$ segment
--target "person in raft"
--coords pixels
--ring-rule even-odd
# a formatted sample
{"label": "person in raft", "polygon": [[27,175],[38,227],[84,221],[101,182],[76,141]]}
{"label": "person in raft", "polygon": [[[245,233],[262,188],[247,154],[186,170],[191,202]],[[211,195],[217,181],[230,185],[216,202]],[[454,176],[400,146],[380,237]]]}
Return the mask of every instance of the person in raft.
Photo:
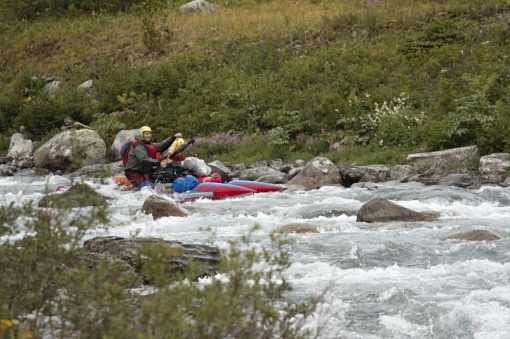
{"label": "person in raft", "polygon": [[158,160],[157,157],[158,152],[160,153],[167,149],[175,140],[182,137],[182,133],[178,133],[158,143],[151,143],[152,131],[149,126],[144,126],[139,129],[139,136],[136,137],[137,141],[133,143],[129,150],[127,161],[125,167],[125,175],[129,182],[137,191],[145,187],[151,187],[152,185],[148,176],[152,168],[159,165],[164,169],[167,165],[166,160]]}

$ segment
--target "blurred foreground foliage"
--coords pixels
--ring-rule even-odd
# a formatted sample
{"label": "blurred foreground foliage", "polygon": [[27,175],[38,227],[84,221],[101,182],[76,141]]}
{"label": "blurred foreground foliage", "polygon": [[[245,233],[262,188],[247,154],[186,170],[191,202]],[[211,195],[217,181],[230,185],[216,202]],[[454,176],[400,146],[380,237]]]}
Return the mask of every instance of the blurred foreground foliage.
{"label": "blurred foreground foliage", "polygon": [[169,254],[161,247],[146,245],[140,247],[137,254],[144,262],[142,274],[151,278],[152,286],[134,288],[140,277],[125,274],[122,263],[101,258],[94,266],[87,260],[81,260],[86,254],[82,245],[84,236],[92,228],[105,228],[108,222],[107,205],[89,201],[83,201],[87,208],[72,208],[65,203],[52,209],[42,209],[29,204],[21,205],[13,204],[0,208],[0,338],[244,338],[308,338],[311,334],[304,330],[304,321],[314,310],[316,302],[312,300],[294,303],[284,296],[292,289],[285,279],[283,273],[290,263],[286,247],[288,240],[271,235],[270,247],[258,249],[250,245],[249,236],[232,241],[217,269],[219,275],[197,283],[198,266],[191,263],[182,275],[177,278],[166,275]]}

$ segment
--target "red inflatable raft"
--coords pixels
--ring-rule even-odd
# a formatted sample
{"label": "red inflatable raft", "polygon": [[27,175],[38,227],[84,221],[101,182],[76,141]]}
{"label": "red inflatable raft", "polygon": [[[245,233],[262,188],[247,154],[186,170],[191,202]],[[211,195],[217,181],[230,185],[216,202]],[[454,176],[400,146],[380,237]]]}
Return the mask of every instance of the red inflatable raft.
{"label": "red inflatable raft", "polygon": [[[182,193],[177,193],[170,189],[166,189],[160,190],[160,193],[174,195],[177,200],[182,201],[190,201],[202,198],[214,200],[251,195],[257,193],[274,192],[283,190],[286,188],[276,185],[267,183],[244,180],[235,180],[228,183],[207,182],[203,182],[197,185],[193,190]],[[118,175],[113,178],[114,183],[124,186],[130,185],[126,177],[122,175]]]}
{"label": "red inflatable raft", "polygon": [[260,182],[245,180],[233,180],[227,184],[239,186],[251,189],[257,192],[258,193],[275,192],[285,190],[285,188],[284,187],[268,183]]}

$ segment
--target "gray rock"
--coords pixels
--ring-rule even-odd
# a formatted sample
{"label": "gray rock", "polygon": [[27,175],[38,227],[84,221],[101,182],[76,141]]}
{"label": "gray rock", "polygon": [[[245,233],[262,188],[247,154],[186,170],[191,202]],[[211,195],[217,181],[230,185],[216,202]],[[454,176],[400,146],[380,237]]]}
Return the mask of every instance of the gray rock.
{"label": "gray rock", "polygon": [[122,159],[120,155],[120,149],[124,142],[130,139],[132,139],[139,135],[139,130],[137,129],[133,129],[131,130],[123,130],[117,133],[113,143],[108,151],[107,158],[109,162],[118,161]]}
{"label": "gray rock", "polygon": [[294,168],[291,170],[289,172],[287,178],[288,176],[288,180],[290,180],[300,173],[302,169],[302,167],[298,167],[300,168]]}
{"label": "gray rock", "polygon": [[452,234],[441,239],[444,241],[449,240],[455,240],[476,241],[493,241],[497,240],[506,239],[506,236],[494,230],[486,229],[481,229],[477,230],[473,230]]}
{"label": "gray rock", "polygon": [[81,91],[82,90],[87,90],[93,87],[93,80],[88,80],[77,86],[77,90]]}
{"label": "gray rock", "polygon": [[19,160],[24,159],[30,159],[32,156],[33,148],[33,144],[31,140],[25,138],[25,135],[21,133],[15,133],[11,138],[9,148],[7,155],[8,158]]}
{"label": "gray rock", "polygon": [[466,163],[478,156],[478,150],[476,146],[465,147],[457,148],[441,151],[412,154],[407,156],[407,164],[413,167],[417,173],[423,173],[430,169],[436,168],[445,169],[452,169],[456,167],[465,167]]}
{"label": "gray rock", "polygon": [[[106,274],[105,279],[111,283],[120,285],[127,289],[140,288],[144,286],[145,284],[143,280],[135,271],[134,267],[130,266],[127,262],[116,258],[106,256],[107,262]],[[75,261],[66,265],[66,269],[73,269],[78,266],[84,265],[90,270],[95,270],[99,263],[105,260],[105,256],[102,254],[94,252],[89,252],[77,257]]]}
{"label": "gray rock", "polygon": [[386,166],[382,165],[370,165],[366,166],[359,166],[341,167],[339,168],[342,176],[343,183],[346,187],[350,187],[354,183],[371,181],[372,182],[386,181],[389,177],[390,171]]}
{"label": "gray rock", "polygon": [[13,176],[16,170],[9,165],[5,164],[0,164],[0,176]]}
{"label": "gray rock", "polygon": [[438,184],[449,186],[459,187],[464,188],[475,188],[480,187],[482,183],[482,179],[480,176],[467,173],[451,173],[439,179]]}
{"label": "gray rock", "polygon": [[299,159],[294,161],[295,167],[304,167],[306,165],[306,161]]}
{"label": "gray rock", "polygon": [[279,173],[278,171],[270,167],[256,167],[252,168],[249,168],[243,171],[239,178],[242,180],[256,180],[261,177],[269,175],[275,175]]}
{"label": "gray rock", "polygon": [[56,78],[53,77],[51,78],[46,79],[46,82],[42,90],[43,93],[50,94],[55,91],[61,89],[62,85],[62,83]]}
{"label": "gray rock", "polygon": [[144,202],[141,211],[146,214],[152,214],[154,220],[164,217],[172,216],[179,217],[186,217],[191,215],[192,213],[184,208],[173,203],[165,199],[155,195],[150,195]]}
{"label": "gray rock", "polygon": [[256,180],[256,181],[261,182],[275,184],[284,184],[288,182],[288,181],[284,173],[277,173],[279,172],[272,174],[267,174],[262,176],[257,179]]}
{"label": "gray rock", "polygon": [[228,167],[223,163],[220,161],[216,160],[214,161],[207,164],[207,165],[216,167],[216,168],[220,170],[227,175],[231,173],[232,172],[229,167]]}
{"label": "gray rock", "polygon": [[416,175],[416,173],[411,165],[396,165],[391,169],[390,174],[390,179],[393,180],[400,181],[405,180],[409,180],[407,179]]}
{"label": "gray rock", "polygon": [[283,226],[277,230],[277,232],[282,234],[303,233],[319,233],[318,228],[317,226],[312,224],[306,223],[291,223]]}
{"label": "gray rock", "polygon": [[436,219],[432,216],[423,214],[406,208],[385,199],[377,198],[365,203],[360,209],[357,214],[357,222],[369,222],[367,223],[378,222],[403,221],[432,221]]}
{"label": "gray rock", "polygon": [[283,165],[278,169],[279,171],[287,174],[288,173],[293,169],[295,168],[293,164],[285,164]]}
{"label": "gray rock", "polygon": [[216,9],[211,4],[206,1],[202,0],[195,0],[183,5],[179,8],[179,12],[183,14],[190,14],[194,13],[209,14],[213,13]]}
{"label": "gray rock", "polygon": [[237,171],[241,171],[246,169],[247,167],[245,163],[241,163],[234,165],[232,169],[231,170],[232,172]]}
{"label": "gray rock", "polygon": [[280,159],[269,159],[271,160],[256,161],[258,162],[251,163],[245,168],[249,169],[261,167],[268,167],[277,170],[283,165],[283,161]]}
{"label": "gray rock", "polygon": [[310,189],[317,189],[323,186],[332,185],[342,185],[342,180],[339,169],[329,159],[322,157],[316,157],[308,162],[298,174],[288,182],[288,185],[293,185],[304,186]]}
{"label": "gray rock", "polygon": [[60,170],[64,173],[70,172],[80,167],[90,165],[105,163],[106,147],[105,143],[95,131],[86,129],[80,130],[70,130],[59,133],[34,152],[34,166],[37,168],[42,168],[54,171]]}
{"label": "gray rock", "polygon": [[505,180],[507,176],[506,173],[510,168],[510,153],[496,153],[480,157],[479,165],[479,171],[481,175],[492,180],[496,179],[497,180],[501,181]]}
{"label": "gray rock", "polygon": [[[108,236],[89,239],[84,242],[84,248],[90,253],[96,253],[106,257],[123,261],[129,264],[140,275],[144,265],[151,260],[150,253],[154,253],[152,249],[158,249],[162,252],[172,254],[167,256],[167,265],[164,272],[170,276],[174,276],[182,272],[190,262],[196,262],[203,272],[200,276],[208,275],[215,270],[214,265],[217,265],[222,258],[218,249],[207,245],[195,244],[187,244],[177,241],[167,241],[155,238],[132,238],[128,239],[115,236]],[[151,247],[151,251],[146,255],[142,256],[138,255],[139,251],[145,248]],[[151,284],[152,278],[144,275],[143,279],[146,284]],[[154,259],[161,260],[159,257]]]}

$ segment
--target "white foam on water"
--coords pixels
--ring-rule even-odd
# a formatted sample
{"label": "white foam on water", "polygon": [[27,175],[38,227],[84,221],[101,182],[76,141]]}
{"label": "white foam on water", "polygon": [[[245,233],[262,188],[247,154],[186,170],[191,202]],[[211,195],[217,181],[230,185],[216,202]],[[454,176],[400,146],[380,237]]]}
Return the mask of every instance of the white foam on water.
{"label": "white foam on water", "polygon": [[[410,338],[450,339],[455,338],[510,338],[510,251],[508,240],[489,242],[439,241],[441,237],[453,230],[464,230],[474,226],[487,227],[497,226],[499,231],[510,231],[508,222],[510,191],[505,188],[482,188],[476,191],[438,187],[431,191],[417,184],[378,184],[379,190],[348,189],[331,186],[309,191],[285,191],[217,201],[205,200],[178,204],[194,213],[186,218],[166,217],[156,220],[140,211],[143,202],[155,192],[149,189],[138,192],[120,191],[114,183],[107,180],[104,184],[85,182],[104,195],[110,197],[111,222],[107,225],[99,225],[87,232],[87,238],[103,235],[154,237],[191,243],[208,243],[227,251],[230,241],[251,234],[247,247],[268,248],[270,232],[290,223],[305,223],[318,226],[319,233],[288,235],[297,241],[288,247],[292,265],[283,273],[294,289],[289,295],[299,302],[323,293],[323,301],[307,324],[312,330],[322,326],[324,331],[319,338],[379,339]],[[369,225],[356,223],[356,216],[343,214],[326,217],[322,212],[330,209],[354,211],[370,200],[384,194],[387,189],[396,198],[395,203],[417,211],[438,211],[441,216],[440,222],[422,223],[385,223],[374,228]],[[42,196],[48,184],[55,186],[68,182],[65,177],[50,176],[38,179],[0,178],[0,186],[4,193],[0,199],[0,205],[4,206],[12,202],[19,204],[29,201],[37,202]],[[415,266],[406,266],[407,260],[389,263],[383,258],[377,259],[377,253],[410,248],[409,243],[416,245],[407,253],[418,258]],[[466,260],[461,256],[465,253],[481,253],[488,258]],[[392,311],[382,311],[369,319],[364,317],[373,306]],[[427,198],[419,201],[412,192],[423,192]],[[369,267],[361,261],[368,256],[371,260]],[[251,231],[255,224],[261,225],[259,230]],[[297,214],[314,216],[307,220]],[[422,263],[430,255],[429,266]],[[171,196],[163,196],[170,201],[176,202]],[[212,232],[203,231],[210,226]],[[436,192],[443,194],[434,198]],[[211,283],[205,280],[201,284]]]}
{"label": "white foam on water", "polygon": [[391,332],[393,338],[421,338],[428,333],[428,327],[421,325],[412,323],[403,318],[401,315],[387,316],[389,315],[380,316],[379,320],[382,325]]}

